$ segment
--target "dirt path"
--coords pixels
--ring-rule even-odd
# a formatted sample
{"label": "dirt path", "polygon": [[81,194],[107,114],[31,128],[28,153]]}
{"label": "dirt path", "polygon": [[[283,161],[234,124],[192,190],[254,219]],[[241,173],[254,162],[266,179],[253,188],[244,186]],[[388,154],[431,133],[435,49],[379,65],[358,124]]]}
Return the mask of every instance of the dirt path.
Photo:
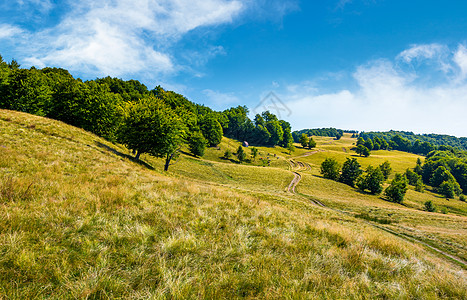
{"label": "dirt path", "polygon": [[[319,150],[310,152],[304,154],[287,160],[291,169],[290,170],[294,175],[294,177],[286,189],[286,191],[295,195],[305,198],[313,204],[320,207],[331,210],[335,212],[349,216],[353,216],[349,212],[341,211],[341,210],[328,207],[318,200],[297,193],[296,188],[303,176],[297,171],[304,171],[311,170],[311,166],[307,163],[296,161],[293,159],[309,156],[324,150]],[[443,256],[456,262],[460,265],[465,269],[467,269],[467,261],[461,258],[446,252],[421,240],[416,238],[394,230],[373,223],[368,221],[362,221],[365,223],[375,228],[379,229],[397,236],[408,241],[420,244]]]}
{"label": "dirt path", "polygon": [[302,176],[297,172],[292,172],[294,173],[294,177],[287,188],[287,192],[289,192],[295,194],[297,194],[296,193],[295,189],[298,184],[300,181]]}
{"label": "dirt path", "polygon": [[304,157],[310,156],[317,153],[322,152],[326,151],[325,150],[320,149],[313,151],[304,153],[304,154],[297,156],[293,157],[293,159]]}

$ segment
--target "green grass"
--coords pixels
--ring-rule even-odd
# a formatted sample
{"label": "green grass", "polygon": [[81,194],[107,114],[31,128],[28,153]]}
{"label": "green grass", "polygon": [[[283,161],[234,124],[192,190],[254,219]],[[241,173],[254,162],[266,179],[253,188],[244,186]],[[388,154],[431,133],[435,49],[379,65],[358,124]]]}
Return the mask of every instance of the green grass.
{"label": "green grass", "polygon": [[194,299],[270,298],[317,299],[417,298],[422,299],[445,298],[461,299],[467,297],[465,271],[416,244],[404,240],[368,225],[363,220],[317,207],[298,196],[282,192],[280,186],[291,173],[278,167],[266,168],[195,159],[185,156],[164,175],[160,169],[161,160],[145,157],[147,163],[155,168],[136,163],[127,156],[128,150],[118,145],[114,145],[86,132],[58,122],[21,113],[0,110],[0,298],[100,299],[113,298],[148,299]]}

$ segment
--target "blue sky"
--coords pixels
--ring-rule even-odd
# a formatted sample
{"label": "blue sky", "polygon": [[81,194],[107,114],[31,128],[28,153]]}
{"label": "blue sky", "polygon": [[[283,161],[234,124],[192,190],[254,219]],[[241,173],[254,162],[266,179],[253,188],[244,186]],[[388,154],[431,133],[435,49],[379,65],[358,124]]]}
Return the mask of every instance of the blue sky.
{"label": "blue sky", "polygon": [[467,1],[331,0],[268,0],[104,0],[100,1],[0,0],[0,54],[8,61],[14,58],[24,67],[40,67],[51,66],[67,68],[76,78],[92,79],[109,75],[125,79],[138,79],[150,88],[159,85],[186,95],[190,100],[207,105],[219,110],[238,105],[247,105],[251,110],[263,108],[263,100],[271,91],[288,110],[278,111],[295,129],[326,127],[362,130],[409,130],[419,133],[444,133],[467,137]]}

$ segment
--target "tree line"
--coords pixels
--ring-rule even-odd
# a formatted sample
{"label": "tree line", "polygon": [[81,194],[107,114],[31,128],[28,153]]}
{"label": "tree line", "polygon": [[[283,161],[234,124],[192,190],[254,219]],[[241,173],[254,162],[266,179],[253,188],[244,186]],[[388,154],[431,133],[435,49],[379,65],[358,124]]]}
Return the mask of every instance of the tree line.
{"label": "tree line", "polygon": [[124,144],[133,151],[137,160],[143,152],[165,159],[165,171],[176,156],[183,145],[187,145],[191,152],[197,156],[202,156],[207,146],[217,146],[221,141],[223,135],[242,141],[247,140],[250,144],[287,147],[293,143],[290,124],[269,112],[264,112],[255,116],[254,122],[248,118],[248,107],[240,106],[219,112],[203,105],[197,104],[189,100],[182,95],[158,86],[151,90],[137,80],[125,80],[108,77],[85,81],[73,77],[67,70],[60,68],[24,69],[14,60],[7,64],[0,55],[0,108],[21,111],[62,121],[68,124],[85,129],[110,141]]}
{"label": "tree line", "polygon": [[[401,131],[394,131],[393,130],[386,132],[362,132],[358,135],[366,140],[368,139],[374,139],[376,136],[381,139],[384,139],[389,142],[394,136],[398,136],[409,141],[411,145],[415,145],[415,149],[412,150],[413,154],[421,149],[417,149],[422,143],[426,142],[430,144],[435,148],[443,145],[448,146],[462,150],[467,150],[467,137],[458,138],[454,136],[447,135],[433,134],[414,134],[413,132]],[[417,144],[417,140],[419,141]],[[431,151],[425,152],[427,153]]]}
{"label": "tree line", "polygon": [[302,134],[306,134],[308,136],[319,136],[330,137],[334,137],[338,140],[342,137],[344,133],[350,133],[354,134],[358,132],[357,131],[351,130],[345,130],[333,128],[317,128],[315,129],[305,129],[297,131],[295,131],[292,133],[294,140],[294,141],[298,143],[300,138]]}

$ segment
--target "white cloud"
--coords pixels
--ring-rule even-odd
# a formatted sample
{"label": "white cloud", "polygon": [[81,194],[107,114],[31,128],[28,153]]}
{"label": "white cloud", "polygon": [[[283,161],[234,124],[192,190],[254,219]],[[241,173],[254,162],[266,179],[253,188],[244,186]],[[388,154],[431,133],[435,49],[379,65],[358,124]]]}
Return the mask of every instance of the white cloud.
{"label": "white cloud", "polygon": [[[353,90],[343,90],[332,93],[320,94],[316,92],[312,93],[286,92],[279,96],[286,101],[286,105],[292,110],[291,122],[295,129],[329,126],[347,129],[367,130],[409,130],[420,133],[445,133],[460,136],[467,136],[467,119],[465,115],[467,108],[467,82],[445,76],[446,80],[441,83],[428,86],[421,86],[413,80],[414,76],[413,72],[404,72],[396,67],[397,60],[377,60],[358,67],[353,75],[358,87]],[[465,75],[467,70],[467,52],[464,46],[460,46],[450,63],[456,63]],[[425,76],[419,73],[415,70],[415,76]]]}
{"label": "white cloud", "polygon": [[208,89],[204,89],[206,90],[203,90],[203,94],[207,97],[207,101],[212,108],[218,110],[223,110],[227,108],[232,106],[239,105],[241,102],[239,98],[232,93],[223,93],[221,92]]}
{"label": "white cloud", "polygon": [[465,46],[461,45],[460,45],[454,56],[454,61],[460,69],[460,79],[462,80],[466,78],[467,76],[467,50]]}
{"label": "white cloud", "polygon": [[[91,76],[101,76],[106,75],[117,76],[126,75],[142,72],[152,73],[153,78],[161,74],[172,73],[179,68],[169,48],[187,33],[198,28],[233,22],[231,21],[243,11],[243,3],[238,0],[229,1],[225,0],[113,0],[97,1],[86,0],[77,2],[70,2],[70,11],[57,26],[35,33],[30,33],[30,38],[23,40],[21,52],[25,55],[29,54],[25,61],[40,66],[48,65],[64,67],[72,71],[78,71]],[[12,36],[21,32],[4,29],[3,35]],[[209,55],[223,52],[220,47]],[[21,2],[38,2],[34,0],[25,1]]]}
{"label": "white cloud", "polygon": [[439,55],[447,50],[447,47],[439,44],[433,43],[435,44],[414,45],[410,48],[403,51],[397,57],[409,63],[415,59],[431,59]]}
{"label": "white cloud", "polygon": [[7,24],[0,24],[0,39],[4,39],[11,38],[18,35],[22,33],[23,31],[21,28]]}

